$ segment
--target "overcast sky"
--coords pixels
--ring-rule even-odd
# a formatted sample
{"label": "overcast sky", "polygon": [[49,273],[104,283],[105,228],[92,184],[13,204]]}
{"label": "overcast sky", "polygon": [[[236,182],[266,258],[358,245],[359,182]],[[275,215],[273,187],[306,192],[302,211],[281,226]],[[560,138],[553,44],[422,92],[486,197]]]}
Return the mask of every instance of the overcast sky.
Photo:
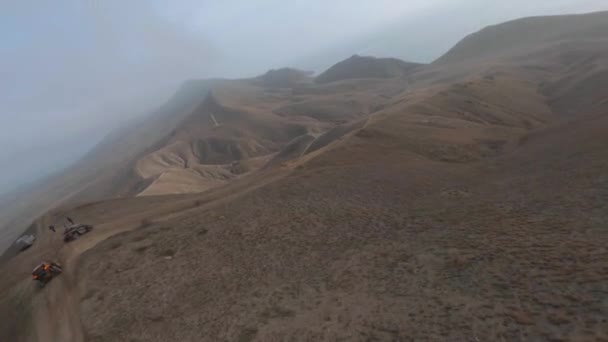
{"label": "overcast sky", "polygon": [[398,57],[420,62],[430,62],[466,35],[488,25],[524,16],[584,12],[608,9],[606,0],[512,0],[508,1],[464,0],[192,0],[0,0],[0,193],[13,187],[60,168],[79,157],[111,129],[159,104],[167,98],[181,81],[190,78],[254,76],[270,68],[289,66],[319,70],[355,53]]}

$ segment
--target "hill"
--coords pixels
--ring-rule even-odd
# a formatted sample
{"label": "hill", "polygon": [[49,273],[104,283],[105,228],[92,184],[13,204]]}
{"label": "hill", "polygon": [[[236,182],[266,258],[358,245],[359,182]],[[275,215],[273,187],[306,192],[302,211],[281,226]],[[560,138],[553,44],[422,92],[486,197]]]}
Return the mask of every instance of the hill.
{"label": "hill", "polygon": [[342,80],[351,79],[378,78],[396,78],[406,76],[421,65],[417,63],[409,63],[393,58],[379,58],[364,56],[353,55],[353,56],[333,66],[318,76],[315,80],[318,83],[323,84]]}
{"label": "hill", "polygon": [[[0,264],[4,278],[0,284],[0,336],[7,340],[115,341],[284,340],[601,340],[607,337],[605,304],[608,184],[604,170],[608,169],[608,101],[598,85],[604,82],[608,57],[605,41],[608,30],[583,29],[587,22],[599,23],[607,14],[532,18],[497,26],[468,37],[436,62],[395,76],[373,77],[365,67],[328,81],[273,88],[248,80],[217,80],[200,89],[179,111],[165,111],[138,131],[128,130],[89,157],[112,161],[94,183],[126,198],[63,206],[39,218],[29,229],[39,235],[36,246]],[[67,215],[96,226],[93,232],[66,246],[44,227]],[[43,257],[63,261],[66,271],[42,291],[34,292],[27,274]],[[92,185],[73,198],[87,198],[97,193]],[[495,38],[502,37],[511,44],[495,52]],[[133,148],[128,154],[109,153],[122,145]]]}
{"label": "hill", "polygon": [[479,75],[488,79],[504,74],[511,74],[535,84],[553,110],[563,116],[573,116],[580,112],[598,111],[604,106],[605,96],[601,90],[601,84],[608,81],[606,58],[608,51],[608,41],[605,33],[608,28],[608,11],[581,15],[526,18],[486,28],[465,38],[444,55],[411,78],[410,82],[424,85],[448,83],[474,75]]}
{"label": "hill", "polygon": [[525,18],[497,25],[487,27],[478,32],[472,34],[465,38],[434,63],[439,64],[474,62],[490,59],[494,61],[510,59],[516,57],[524,57],[549,46],[562,45],[572,42],[583,44],[591,42],[605,43],[608,26],[607,18],[608,12],[597,12],[592,14]]}
{"label": "hill", "polygon": [[254,80],[254,82],[263,86],[273,88],[287,88],[297,86],[311,81],[311,77],[309,76],[313,73],[290,68],[284,68],[280,69],[273,69],[269,71],[265,74],[258,77]]}

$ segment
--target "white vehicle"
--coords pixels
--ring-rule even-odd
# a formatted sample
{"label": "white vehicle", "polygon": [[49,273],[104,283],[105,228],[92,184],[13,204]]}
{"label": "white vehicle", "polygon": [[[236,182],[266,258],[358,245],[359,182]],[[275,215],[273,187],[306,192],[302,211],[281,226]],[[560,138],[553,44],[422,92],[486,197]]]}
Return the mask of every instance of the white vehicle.
{"label": "white vehicle", "polygon": [[32,246],[36,239],[35,235],[27,234],[22,236],[15,241],[15,245],[17,245],[20,251],[23,251],[27,249]]}

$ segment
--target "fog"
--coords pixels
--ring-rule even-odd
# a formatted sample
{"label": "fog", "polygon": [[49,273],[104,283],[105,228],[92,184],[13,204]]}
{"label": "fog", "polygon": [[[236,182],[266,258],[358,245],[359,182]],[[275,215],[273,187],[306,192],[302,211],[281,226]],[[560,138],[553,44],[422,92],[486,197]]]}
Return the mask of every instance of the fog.
{"label": "fog", "polygon": [[271,68],[287,66],[319,71],[352,54],[391,56],[418,62],[429,62],[438,57],[464,36],[485,26],[522,16],[585,12],[608,9],[604,0],[564,0],[491,2],[484,0],[313,0],[303,1],[266,0],[184,1],[156,0],[0,0],[0,194],[62,169],[83,155],[110,131],[135,117],[144,115],[167,99],[182,81],[192,78],[255,76]]}

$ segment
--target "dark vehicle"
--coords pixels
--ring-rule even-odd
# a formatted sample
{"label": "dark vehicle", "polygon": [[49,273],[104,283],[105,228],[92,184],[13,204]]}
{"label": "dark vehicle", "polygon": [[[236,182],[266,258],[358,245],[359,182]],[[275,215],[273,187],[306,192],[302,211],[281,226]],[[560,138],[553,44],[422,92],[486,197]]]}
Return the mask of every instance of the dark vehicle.
{"label": "dark vehicle", "polygon": [[39,265],[35,267],[32,273],[33,277],[33,280],[38,282],[38,286],[42,288],[51,280],[62,272],[62,268],[60,264],[53,262],[44,262]]}
{"label": "dark vehicle", "polygon": [[89,225],[81,224],[77,224],[66,228],[64,232],[64,239],[63,237],[64,242],[70,242],[91,231],[93,227]]}

